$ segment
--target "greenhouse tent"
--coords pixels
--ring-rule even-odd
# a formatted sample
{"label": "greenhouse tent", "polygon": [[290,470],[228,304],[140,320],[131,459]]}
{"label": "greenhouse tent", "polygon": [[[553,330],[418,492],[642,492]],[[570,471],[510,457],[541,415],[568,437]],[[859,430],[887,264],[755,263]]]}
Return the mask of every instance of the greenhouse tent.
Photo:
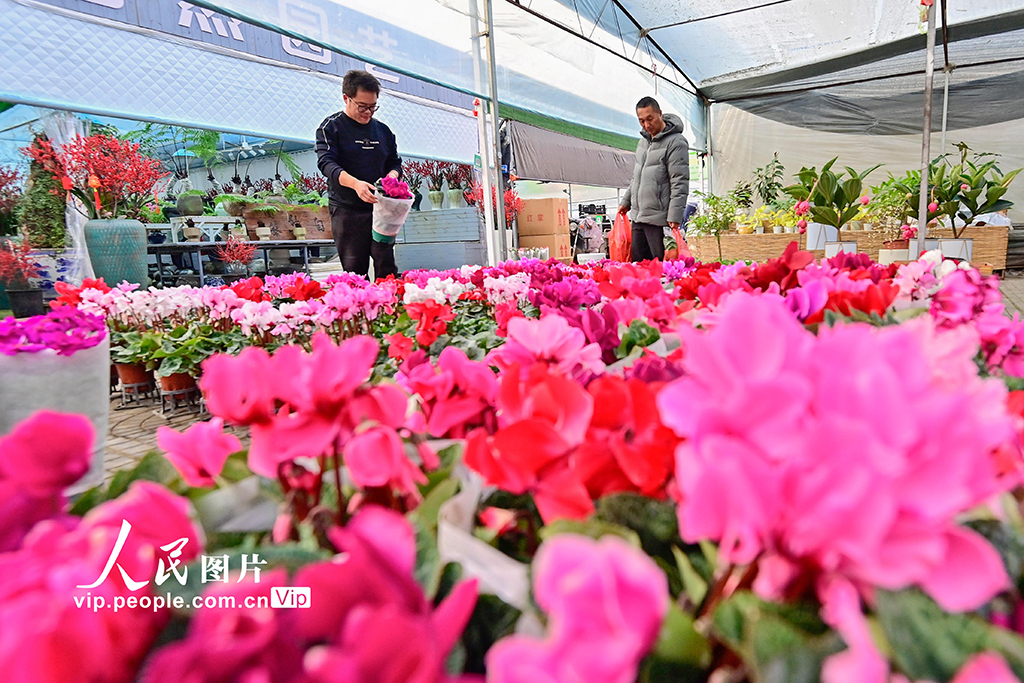
{"label": "greenhouse tent", "polygon": [[[845,164],[862,167],[885,161],[885,170],[897,173],[920,166],[925,47],[919,2],[915,0],[685,0],[490,0],[494,10],[498,97],[504,103],[619,134],[636,135],[632,108],[640,95],[655,94],[666,109],[683,115],[692,147],[703,148],[710,139],[716,187],[728,187],[779,152],[790,171],[840,155]],[[360,0],[196,0],[201,4],[475,95],[490,95],[475,40],[485,0],[395,0],[377,7],[371,18]],[[947,152],[960,140],[976,150],[1001,153],[1004,170],[1024,165],[1024,111],[1014,102],[1024,70],[1024,9],[1018,0],[935,0],[944,7],[939,39],[933,129],[941,131],[946,74],[940,71],[948,65]],[[1024,184],[1016,184],[1008,198],[1017,200],[1016,218],[1024,218]],[[931,146],[936,155],[942,152],[940,133]],[[882,180],[884,170],[869,180]]]}

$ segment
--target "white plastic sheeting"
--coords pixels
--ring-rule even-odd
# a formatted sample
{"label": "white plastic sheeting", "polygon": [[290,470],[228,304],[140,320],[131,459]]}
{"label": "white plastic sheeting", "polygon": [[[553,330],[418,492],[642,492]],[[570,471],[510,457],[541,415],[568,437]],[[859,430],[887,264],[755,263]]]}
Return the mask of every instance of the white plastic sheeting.
{"label": "white plastic sheeting", "polygon": [[[885,164],[867,177],[868,186],[880,184],[890,172],[898,176],[909,170],[921,170],[921,134],[870,136],[827,132],[783,123],[752,114],[727,104],[715,104],[712,115],[714,190],[720,194],[732,188],[738,180],[748,180],[752,170],[769,162],[776,151],[786,168],[785,183],[795,182],[791,176],[803,166],[820,166],[837,155],[842,165],[863,170],[881,162]],[[994,151],[1001,154],[998,161],[1003,171],[1024,167],[1024,120],[1016,120],[992,125],[959,130],[948,136],[945,152],[957,152],[954,144],[963,141],[976,151]],[[1019,181],[1012,184],[1006,198],[1016,204],[1009,211],[1015,223],[1024,221],[1024,184]],[[932,150],[935,157],[942,153],[939,137],[933,134]]]}
{"label": "white plastic sheeting", "polygon": [[[679,114],[687,123],[687,136],[696,147],[704,145],[704,107],[677,73],[670,78],[654,75],[655,64],[630,61],[625,48],[615,51],[603,46],[614,38],[601,27],[593,25],[591,43],[505,0],[493,0],[496,54],[499,98],[501,102],[576,123],[628,135],[638,133],[634,105],[641,97],[655,94],[663,100],[665,110]],[[483,54],[473,36],[483,31],[483,0],[392,0],[371,5],[364,0],[195,0],[198,4],[400,72],[415,76],[482,97],[490,97]],[[553,0],[537,0],[537,9],[563,9]]]}
{"label": "white plastic sheeting", "polygon": [[[223,50],[210,50],[192,41],[140,28],[126,29],[123,24],[51,8],[28,0],[0,0],[0,33],[6,40],[0,54],[0,100],[177,125],[183,125],[311,144],[320,121],[343,106],[340,78]],[[381,119],[393,126],[403,154],[470,162],[477,151],[476,123],[470,114],[400,94],[384,97]]]}

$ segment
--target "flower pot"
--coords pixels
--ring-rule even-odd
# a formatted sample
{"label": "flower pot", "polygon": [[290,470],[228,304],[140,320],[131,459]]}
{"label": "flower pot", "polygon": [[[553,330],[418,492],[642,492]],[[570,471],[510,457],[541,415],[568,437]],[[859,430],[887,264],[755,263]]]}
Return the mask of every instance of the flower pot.
{"label": "flower pot", "polygon": [[110,363],[109,336],[93,347],[78,350],[69,356],[62,356],[51,350],[46,350],[36,353],[17,353],[12,356],[0,355],[0,434],[6,434],[18,423],[40,410],[46,410],[83,415],[88,418],[94,428],[91,467],[84,477],[65,491],[70,496],[104,482],[104,453],[108,434]]}
{"label": "flower pot", "polygon": [[741,224],[737,226],[737,230],[738,234],[746,235],[753,234],[755,228],[751,225],[745,224]]}
{"label": "flower pot", "polygon": [[891,240],[883,242],[884,249],[893,250],[905,250],[909,248],[909,240],[902,239],[900,240]]}
{"label": "flower pot", "polygon": [[944,258],[961,260],[970,262],[973,254],[973,239],[938,239],[939,248]]}
{"label": "flower pot", "polygon": [[305,228],[299,227],[293,227],[293,233],[295,240],[305,240],[307,232]]}
{"label": "flower pot", "polygon": [[46,308],[44,302],[44,294],[43,290],[35,288],[19,289],[12,289],[8,288],[7,293],[10,303],[12,312],[15,318],[25,318],[38,315],[42,315],[46,313]]}
{"label": "flower pot", "polygon": [[412,211],[420,211],[423,197],[417,190],[413,190],[414,201],[412,205]]}
{"label": "flower pot", "polygon": [[758,234],[764,234],[765,232],[765,226],[762,224],[758,224],[760,225],[755,226],[755,233]]}
{"label": "flower pot", "polygon": [[780,225],[773,225],[772,228],[773,234],[782,234],[786,231],[785,230],[784,226]]}
{"label": "flower pot", "polygon": [[243,225],[236,225],[229,226],[229,232],[230,236],[243,240],[248,240],[248,232],[247,228]]}
{"label": "flower pot", "polygon": [[190,390],[196,387],[196,381],[192,376],[186,373],[175,373],[168,376],[159,378],[162,392],[177,392]]}
{"label": "flower pot", "polygon": [[200,241],[201,233],[201,229],[197,227],[183,227],[183,233],[185,240],[191,242],[195,242]]}
{"label": "flower pot", "polygon": [[[136,387],[148,384],[152,387],[154,380],[153,372],[140,364],[115,363],[114,365],[117,371],[118,377],[123,386],[132,385]],[[135,393],[135,388],[128,393]]]}
{"label": "flower pot", "polygon": [[101,278],[110,286],[115,286],[125,281],[146,287],[148,282],[146,229],[143,224],[136,220],[89,220],[85,226],[85,239],[96,277]]}
{"label": "flower pot", "polygon": [[449,208],[458,208],[461,206],[463,198],[463,191],[460,189],[449,189],[447,193],[448,195]]}
{"label": "flower pot", "polygon": [[257,227],[255,230],[258,240],[263,241],[268,241],[271,239],[272,229],[269,227]]}
{"label": "flower pot", "polygon": [[794,234],[798,232],[798,230],[797,226],[786,226],[785,229],[785,233],[790,234]]}
{"label": "flower pot", "polygon": [[430,200],[432,210],[437,210],[442,208],[444,193],[438,190],[439,191],[429,191],[428,196]]}
{"label": "flower pot", "polygon": [[830,258],[836,256],[840,253],[857,254],[857,242],[847,241],[841,242],[829,242],[824,245],[825,255],[826,258]]}
{"label": "flower pot", "polygon": [[862,221],[852,220],[847,226],[849,230],[854,231],[864,231],[864,225]]}
{"label": "flower pot", "polygon": [[839,242],[839,231],[834,227],[821,224],[820,223],[810,222],[807,227],[806,242],[808,250],[824,250],[827,242]]}
{"label": "flower pot", "polygon": [[881,265],[888,265],[892,263],[909,261],[910,260],[908,248],[898,249],[899,248],[886,249],[884,248],[879,250],[879,254],[878,263]]}
{"label": "flower pot", "polygon": [[203,195],[184,195],[177,198],[177,207],[181,216],[198,216],[202,215],[204,210],[203,205]]}
{"label": "flower pot", "polygon": [[987,264],[981,264],[977,266],[977,269],[980,274],[984,276],[990,276],[994,274],[994,266],[986,263]]}

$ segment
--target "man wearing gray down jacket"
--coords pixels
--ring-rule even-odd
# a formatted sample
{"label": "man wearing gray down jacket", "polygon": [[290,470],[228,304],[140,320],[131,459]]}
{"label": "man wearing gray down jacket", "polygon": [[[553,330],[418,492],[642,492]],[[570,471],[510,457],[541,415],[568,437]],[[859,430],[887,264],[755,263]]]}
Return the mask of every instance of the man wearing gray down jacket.
{"label": "man wearing gray down jacket", "polygon": [[688,144],[683,134],[683,121],[674,114],[662,114],[659,104],[654,98],[644,97],[637,103],[636,110],[642,130],[636,153],[636,160],[631,183],[621,200],[619,213],[630,213],[632,224],[632,238],[631,259],[635,262],[647,259],[664,259],[664,227],[678,228],[683,221],[689,186],[689,155]]}

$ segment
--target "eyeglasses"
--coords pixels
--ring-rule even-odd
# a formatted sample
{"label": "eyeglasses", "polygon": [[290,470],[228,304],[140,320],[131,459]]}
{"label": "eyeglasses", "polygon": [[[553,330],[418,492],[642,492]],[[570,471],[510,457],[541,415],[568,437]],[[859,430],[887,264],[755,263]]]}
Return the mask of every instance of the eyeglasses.
{"label": "eyeglasses", "polygon": [[372,114],[380,109],[380,105],[367,105],[352,101],[356,104],[357,110],[361,113],[367,114]]}

